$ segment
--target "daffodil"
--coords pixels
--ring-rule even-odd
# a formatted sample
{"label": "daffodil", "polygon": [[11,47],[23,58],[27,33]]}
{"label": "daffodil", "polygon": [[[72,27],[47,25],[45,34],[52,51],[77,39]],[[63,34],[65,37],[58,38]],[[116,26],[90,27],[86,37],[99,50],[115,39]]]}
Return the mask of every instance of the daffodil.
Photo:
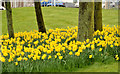
{"label": "daffodil", "polygon": [[58,53],[56,54],[59,56],[62,54]]}
{"label": "daffodil", "polygon": [[102,51],[102,48],[100,48],[99,51]]}
{"label": "daffodil", "polygon": [[45,59],[47,55],[45,53],[42,57],[43,61]]}
{"label": "daffodil", "polygon": [[21,52],[21,55],[24,56],[24,52]]}
{"label": "daffodil", "polygon": [[91,50],[94,50],[95,48],[94,44],[92,45],[91,46]]}
{"label": "daffodil", "polygon": [[72,55],[74,53],[71,51],[70,50],[69,55]]}
{"label": "daffodil", "polygon": [[33,60],[36,60],[38,58],[34,57],[33,56]]}
{"label": "daffodil", "polygon": [[15,62],[16,67],[18,64],[18,62]]}
{"label": "daffodil", "polygon": [[22,59],[26,61],[29,59],[25,57]]}
{"label": "daffodil", "polygon": [[64,56],[59,56],[60,61],[63,57]]}
{"label": "daffodil", "polygon": [[3,62],[5,62],[5,57],[2,57],[1,60]]}
{"label": "daffodil", "polygon": [[55,58],[57,58],[57,55],[55,55]]}
{"label": "daffodil", "polygon": [[51,50],[48,50],[47,53],[50,54],[51,52]]}
{"label": "daffodil", "polygon": [[111,48],[113,48],[113,45],[110,45]]}
{"label": "daffodil", "polygon": [[20,61],[22,60],[22,57],[18,57],[17,60]]}
{"label": "daffodil", "polygon": [[119,57],[117,57],[116,60],[119,60]]}
{"label": "daffodil", "polygon": [[78,56],[80,55],[80,52],[76,52],[75,55]]}
{"label": "daffodil", "polygon": [[49,55],[48,59],[49,59],[53,56]]}
{"label": "daffodil", "polygon": [[92,55],[89,55],[89,58],[92,58]]}

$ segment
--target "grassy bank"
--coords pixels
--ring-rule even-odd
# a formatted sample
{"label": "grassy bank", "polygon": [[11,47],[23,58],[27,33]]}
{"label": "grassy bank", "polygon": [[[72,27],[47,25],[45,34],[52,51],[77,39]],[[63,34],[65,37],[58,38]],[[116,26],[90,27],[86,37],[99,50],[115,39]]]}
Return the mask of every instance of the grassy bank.
{"label": "grassy bank", "polygon": [[[68,26],[72,27],[77,26],[78,22],[78,8],[66,8],[50,7],[44,7],[46,8],[42,8],[44,20],[47,30],[49,29],[62,28],[67,28],[67,26]],[[13,18],[14,30],[15,32],[19,32],[30,31],[36,29],[37,31],[37,24],[35,15],[35,11],[33,7],[25,7],[23,8],[15,8],[11,9],[13,10]],[[118,10],[112,9],[108,10],[103,10],[103,24],[107,25],[110,24],[110,26],[115,25],[119,24],[118,23]],[[3,34],[7,33],[7,28],[6,13],[5,11],[2,11],[2,32]]]}

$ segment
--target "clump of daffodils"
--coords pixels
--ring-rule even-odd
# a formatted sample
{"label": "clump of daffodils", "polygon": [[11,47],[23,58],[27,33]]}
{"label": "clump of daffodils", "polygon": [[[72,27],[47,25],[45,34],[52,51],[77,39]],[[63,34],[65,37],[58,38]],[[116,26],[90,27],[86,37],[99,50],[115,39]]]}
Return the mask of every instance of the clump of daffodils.
{"label": "clump of daffodils", "polygon": [[[35,60],[33,61],[40,60],[46,60],[57,59],[61,60],[65,58],[65,57],[69,55],[70,56],[77,56],[77,57],[81,56],[81,52],[82,54],[86,49],[90,51],[98,50],[100,54],[101,52],[108,48],[115,49],[119,46],[120,46],[120,42],[119,37],[120,35],[118,33],[118,27],[114,26],[114,27],[105,26],[107,27],[103,27],[103,31],[100,31],[98,30],[93,34],[94,36],[93,40],[91,41],[88,39],[85,41],[84,42],[76,41],[78,29],[78,27],[63,29],[56,28],[55,30],[51,29],[48,30],[47,33],[42,33],[35,30],[36,31],[26,32],[21,32],[15,33],[15,38],[13,38],[9,39],[9,34],[0,36],[0,44],[1,50],[0,57],[0,61],[5,62],[10,62],[14,61],[16,66],[17,64],[18,66],[18,62],[22,61]],[[91,55],[91,53],[87,55],[89,59],[93,58],[94,55]],[[119,60],[119,57],[116,52],[115,59],[118,60]]]}

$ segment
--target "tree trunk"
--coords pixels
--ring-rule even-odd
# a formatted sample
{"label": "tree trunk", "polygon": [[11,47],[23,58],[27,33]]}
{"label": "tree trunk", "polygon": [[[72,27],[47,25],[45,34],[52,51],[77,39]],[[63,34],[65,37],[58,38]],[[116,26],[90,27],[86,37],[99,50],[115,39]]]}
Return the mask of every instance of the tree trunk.
{"label": "tree trunk", "polygon": [[109,2],[105,1],[105,9],[108,9],[108,3]]}
{"label": "tree trunk", "polygon": [[79,18],[78,31],[78,35],[77,40],[81,41],[85,41],[87,39],[92,39],[94,30],[94,2],[79,2]]}
{"label": "tree trunk", "polygon": [[46,33],[46,30],[43,19],[41,8],[41,2],[40,4],[39,0],[35,0],[34,2],[35,6],[36,15],[38,26],[39,32],[45,33],[44,32]]}
{"label": "tree trunk", "polygon": [[95,2],[94,13],[94,31],[98,31],[96,30],[102,31],[103,30],[102,25],[102,2]]}
{"label": "tree trunk", "polygon": [[[118,3],[118,19],[120,19],[120,0]],[[118,56],[120,57],[120,37],[118,42],[119,43],[118,50]],[[120,36],[120,21],[118,21],[118,35]],[[120,59],[119,60],[119,66],[120,64]],[[117,71],[120,72],[120,69]]]}
{"label": "tree trunk", "polygon": [[6,7],[6,11],[7,19],[8,31],[10,39],[11,37],[14,38],[14,33],[12,20],[12,11],[10,1],[7,0],[5,3]]}
{"label": "tree trunk", "polygon": [[107,0],[105,2],[105,9],[110,9],[110,2],[111,1]]}

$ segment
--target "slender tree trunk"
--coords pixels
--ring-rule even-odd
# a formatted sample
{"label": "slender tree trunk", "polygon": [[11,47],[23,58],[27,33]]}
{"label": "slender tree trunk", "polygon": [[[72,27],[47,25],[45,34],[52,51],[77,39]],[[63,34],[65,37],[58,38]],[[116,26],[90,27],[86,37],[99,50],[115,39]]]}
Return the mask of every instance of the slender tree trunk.
{"label": "slender tree trunk", "polygon": [[108,9],[108,2],[105,0],[105,9]]}
{"label": "slender tree trunk", "polygon": [[2,1],[0,1],[0,8],[2,5]]}
{"label": "slender tree trunk", "polygon": [[105,9],[110,9],[110,0],[106,0],[105,3]]}
{"label": "slender tree trunk", "polygon": [[[118,19],[120,19],[120,0],[118,3]],[[118,35],[120,36],[120,21],[118,21]],[[120,37],[118,42],[119,43],[118,50],[118,56],[120,56]],[[120,68],[118,71],[120,72]],[[120,61],[120,59],[118,60]],[[120,64],[120,62],[118,63]]]}
{"label": "slender tree trunk", "polygon": [[[45,33],[44,32],[46,33],[46,29],[44,23],[43,16],[42,16],[41,3],[40,4],[39,0],[35,0],[34,2],[35,6],[36,15],[38,26],[39,32]],[[36,2],[35,3],[35,1],[36,1]]]}
{"label": "slender tree trunk", "polygon": [[[14,38],[14,33],[12,20],[12,11],[10,3],[11,2],[7,0],[5,3],[6,7],[6,11],[7,19],[7,23],[9,36],[11,39],[11,37]],[[7,3],[7,1],[8,1],[8,2]]]}
{"label": "slender tree trunk", "polygon": [[78,35],[77,40],[81,41],[85,41],[87,39],[92,39],[94,30],[94,2],[79,2],[79,18],[78,31]]}
{"label": "slender tree trunk", "polygon": [[103,30],[102,25],[102,2],[95,2],[94,7],[95,5],[94,10],[94,31],[100,30],[101,32]]}
{"label": "slender tree trunk", "polygon": [[[118,19],[120,19],[120,0],[118,3]],[[120,21],[118,21],[118,33],[120,36]],[[119,41],[120,43],[120,38]]]}

